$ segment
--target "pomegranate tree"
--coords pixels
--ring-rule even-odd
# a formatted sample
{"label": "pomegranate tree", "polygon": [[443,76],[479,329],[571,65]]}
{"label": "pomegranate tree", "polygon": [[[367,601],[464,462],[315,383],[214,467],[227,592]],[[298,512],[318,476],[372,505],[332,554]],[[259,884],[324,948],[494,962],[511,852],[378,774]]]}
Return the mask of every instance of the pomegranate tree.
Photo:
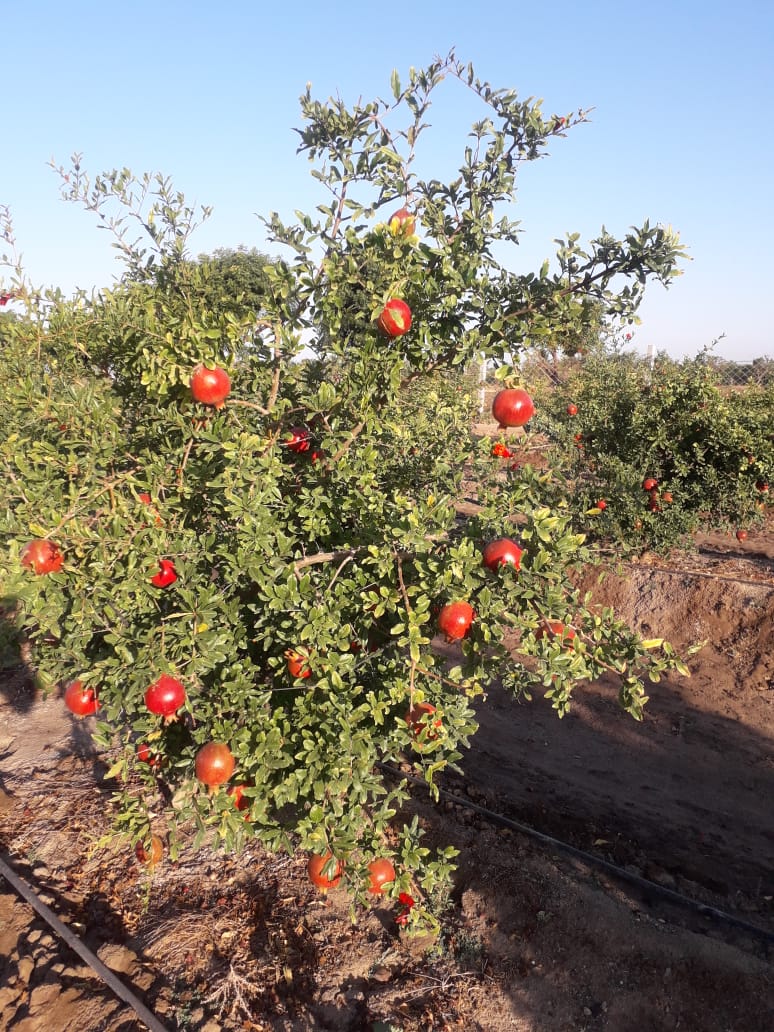
{"label": "pomegranate tree", "polygon": [[[111,758],[122,828],[143,843],[164,822],[171,855],[189,827],[234,849],[255,836],[268,847],[312,854],[311,876],[327,888],[339,882],[365,902],[376,884],[400,907],[397,920],[413,929],[432,921],[426,897],[450,875],[454,849],[426,850],[418,823],[398,817],[410,783],[389,780],[379,763],[406,764],[432,788],[477,728],[472,703],[497,678],[516,696],[538,695],[564,714],[576,684],[618,670],[622,708],[639,717],[648,676],[659,677],[680,664],[668,647],[644,643],[611,613],[592,616],[569,575],[589,555],[566,507],[547,501],[546,479],[528,465],[512,470],[471,434],[476,364],[485,354],[504,385],[494,413],[504,428],[503,448],[534,417],[531,398],[516,383],[513,361],[533,336],[583,328],[589,311],[603,307],[633,316],[648,277],[668,282],[682,253],[673,233],[649,225],[582,246],[574,236],[561,244],[556,271],[538,276],[510,271],[497,257],[518,232],[507,216],[518,169],[586,118],[582,113],[558,118],[491,87],[451,55],[392,83],[393,99],[345,107],[303,95],[300,143],[325,191],[315,215],[287,226],[277,214],[265,220],[273,257],[262,269],[260,290],[242,302],[227,288],[213,294],[211,268],[189,255],[188,239],[206,212],[189,205],[164,176],[87,175],[78,160],[61,170],[63,195],[114,225],[127,218],[154,231],[136,248],[120,237],[127,275],[88,302],[71,303],[23,285],[13,293],[26,315],[3,326],[2,379],[16,386],[6,404],[0,459],[4,487],[2,576],[43,686],[87,677],[100,688],[95,741]],[[462,131],[459,175],[449,184],[423,178],[414,157],[423,153],[428,105],[440,87],[472,92],[481,108],[472,146]],[[572,648],[558,649],[536,636],[547,620],[574,625]],[[474,514],[460,519],[457,502],[473,491]],[[249,807],[241,811],[236,791],[247,784]],[[453,650],[438,645],[438,630],[453,640]]]}

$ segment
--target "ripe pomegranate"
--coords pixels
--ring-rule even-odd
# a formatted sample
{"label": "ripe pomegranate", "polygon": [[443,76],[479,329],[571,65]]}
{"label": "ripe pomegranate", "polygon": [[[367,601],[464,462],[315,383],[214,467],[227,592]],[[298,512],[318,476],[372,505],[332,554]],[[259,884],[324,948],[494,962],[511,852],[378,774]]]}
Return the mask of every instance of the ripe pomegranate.
{"label": "ripe pomegranate", "polygon": [[285,656],[289,673],[295,678],[304,679],[310,678],[312,673],[307,656],[293,650],[286,650]]}
{"label": "ripe pomegranate", "polygon": [[742,528],[736,530],[736,538],[740,543],[746,540],[748,536],[748,532]]}
{"label": "ripe pomegranate", "polygon": [[607,503],[605,499],[600,499],[595,503],[595,507],[603,511],[607,508]]}
{"label": "ripe pomegranate", "polygon": [[235,760],[227,744],[211,740],[198,750],[195,759],[195,773],[198,780],[209,787],[220,786],[229,780],[235,770]]}
{"label": "ripe pomegranate", "polygon": [[393,338],[400,336],[408,332],[411,327],[412,321],[411,309],[402,299],[392,298],[385,305],[377,321],[377,325],[381,332],[387,336]]}
{"label": "ripe pomegranate", "polygon": [[516,570],[520,570],[520,563],[524,550],[513,540],[506,538],[501,538],[488,543],[482,550],[483,563],[489,570],[494,570],[503,565],[512,565]]}
{"label": "ripe pomegranate", "polygon": [[231,786],[228,790],[228,795],[232,797],[236,809],[241,812],[244,812],[244,820],[250,820],[250,811],[251,800],[243,794],[245,788],[251,787],[246,783],[242,783],[237,785]]}
{"label": "ripe pomegranate", "polygon": [[224,369],[217,367],[210,369],[200,363],[193,370],[190,381],[191,392],[195,400],[203,404],[213,406],[217,409],[222,408],[231,388],[230,378]]}
{"label": "ripe pomegranate", "polygon": [[658,487],[658,480],[653,477],[646,477],[642,483],[642,489],[648,492],[653,491],[653,490]]}
{"label": "ripe pomegranate", "polygon": [[159,588],[163,588],[170,585],[178,579],[173,560],[159,559],[159,572],[150,579],[152,585]]}
{"label": "ripe pomegranate", "polygon": [[309,451],[311,446],[311,437],[310,433],[306,428],[300,427],[293,427],[289,431],[284,443],[287,448],[295,453],[300,453]]}
{"label": "ripe pomegranate", "polygon": [[769,490],[769,486],[767,482],[758,480],[755,485],[757,490],[761,493],[767,493]]}
{"label": "ripe pomegranate", "polygon": [[145,704],[151,713],[167,718],[171,717],[186,701],[186,695],[184,687],[179,681],[167,674],[162,674],[157,681],[150,685],[144,695]]}
{"label": "ripe pomegranate", "polygon": [[405,721],[413,731],[415,736],[419,736],[424,729],[427,728],[427,738],[432,740],[438,737],[437,733],[442,727],[442,722],[440,718],[432,722],[432,726],[427,718],[436,712],[436,707],[427,701],[413,704],[405,715]]}
{"label": "ripe pomegranate", "polygon": [[100,707],[93,688],[89,687],[84,688],[80,680],[73,680],[66,686],[63,697],[66,707],[76,716],[80,718],[94,714]]}
{"label": "ripe pomegranate", "polygon": [[529,394],[521,388],[514,389],[506,388],[498,392],[494,399],[492,407],[492,415],[501,428],[524,426],[532,417],[535,411],[534,404]]}
{"label": "ripe pomegranate", "polygon": [[[324,893],[338,885],[341,879],[342,865],[337,859],[332,865],[333,855],[329,852],[325,854],[312,854],[308,860],[307,871],[311,882]],[[324,868],[331,862],[332,866],[331,875],[324,873]]]}
{"label": "ripe pomegranate", "polygon": [[406,207],[402,207],[391,216],[388,223],[390,230],[394,236],[401,236],[408,237],[414,235],[415,231],[415,217]]}
{"label": "ripe pomegranate", "polygon": [[368,866],[370,876],[368,892],[374,895],[379,895],[383,894],[385,884],[395,881],[395,870],[393,865],[387,858],[379,858],[372,861]]}
{"label": "ripe pomegranate", "polygon": [[567,415],[571,417],[577,415],[578,410],[576,404],[569,404],[566,409]]}
{"label": "ripe pomegranate", "polygon": [[563,622],[556,620],[548,620],[545,625],[539,627],[536,633],[537,640],[541,640],[547,636],[553,639],[557,637],[570,641],[576,637],[576,631],[571,627],[566,626]]}
{"label": "ripe pomegranate", "polygon": [[451,642],[461,640],[467,635],[475,616],[475,612],[467,601],[458,601],[444,606],[440,611],[438,618],[438,628],[445,634],[447,641]]}
{"label": "ripe pomegranate", "polygon": [[663,491],[661,494],[661,501],[667,504],[671,504],[673,501],[673,494],[669,491]]}
{"label": "ripe pomegranate", "polygon": [[25,545],[21,553],[20,559],[22,566],[32,569],[36,575],[41,575],[60,572],[63,564],[63,556],[56,544],[46,539],[36,539]]}
{"label": "ripe pomegranate", "polygon": [[153,834],[151,837],[149,850],[146,850],[143,842],[138,842],[135,848],[135,854],[138,860],[145,865],[151,868],[161,861],[163,857],[163,844],[160,838]]}
{"label": "ripe pomegranate", "polygon": [[143,742],[138,745],[136,752],[137,759],[141,762],[148,764],[152,768],[159,768],[162,764],[161,757],[153,753],[149,744]]}

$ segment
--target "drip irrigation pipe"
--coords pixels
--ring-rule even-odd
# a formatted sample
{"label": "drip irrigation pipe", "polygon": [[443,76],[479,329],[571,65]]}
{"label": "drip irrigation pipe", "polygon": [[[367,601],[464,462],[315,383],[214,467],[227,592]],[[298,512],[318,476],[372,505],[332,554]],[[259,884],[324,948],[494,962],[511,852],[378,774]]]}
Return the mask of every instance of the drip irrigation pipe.
{"label": "drip irrigation pipe", "polygon": [[[590,866],[598,868],[651,894],[655,895],[701,915],[737,928],[764,941],[769,946],[774,946],[774,933],[712,906],[700,902],[629,871],[599,857],[539,831],[521,822],[513,820],[461,797],[445,789],[439,788],[438,792],[440,797],[480,815],[490,824],[516,831],[539,842],[555,853],[561,853],[582,861]],[[413,784],[428,788],[427,783],[419,777],[405,773],[385,763],[377,763],[378,768],[394,777],[407,780]]]}
{"label": "drip irrigation pipe", "polygon": [[0,873],[20,896],[26,901],[60,938],[84,960],[113,992],[116,996],[130,1006],[151,1032],[170,1032],[135,994],[130,991],[99,959],[66,924],[61,921],[46,904],[41,901],[32,888],[9,867],[0,856]]}

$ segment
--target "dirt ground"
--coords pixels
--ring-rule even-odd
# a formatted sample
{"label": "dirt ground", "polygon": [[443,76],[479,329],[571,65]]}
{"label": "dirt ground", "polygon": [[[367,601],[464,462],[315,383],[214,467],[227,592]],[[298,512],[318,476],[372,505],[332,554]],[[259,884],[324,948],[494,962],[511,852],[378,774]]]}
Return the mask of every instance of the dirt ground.
{"label": "dirt ground", "polygon": [[[600,586],[594,570],[584,578],[601,602],[611,603],[639,629],[680,646],[706,639],[706,647],[691,660],[692,678],[671,678],[654,685],[645,718],[639,725],[617,710],[613,687],[604,681],[582,689],[564,721],[541,701],[520,705],[495,690],[479,706],[481,729],[463,763],[464,775],[446,778],[447,791],[625,869],[631,880],[525,833],[493,824],[447,795],[436,808],[420,790],[412,803],[433,840],[460,848],[459,866],[439,941],[428,951],[398,938],[391,911],[376,904],[352,923],[347,898],[335,891],[323,902],[308,885],[303,858],[273,857],[254,847],[236,858],[186,849],[177,863],[164,862],[149,876],[123,843],[99,844],[109,827],[109,784],[82,724],[68,718],[59,700],[36,695],[22,667],[6,668],[0,681],[0,846],[9,863],[171,1030],[298,1032],[305,1030],[480,1030],[484,1032],[769,1032],[774,1018],[774,525],[739,543],[720,534],[702,538],[698,553],[666,561],[649,559],[612,571]],[[0,1028],[23,1032],[131,1032],[143,1024],[0,878]],[[692,910],[636,879],[692,899],[714,910]]]}

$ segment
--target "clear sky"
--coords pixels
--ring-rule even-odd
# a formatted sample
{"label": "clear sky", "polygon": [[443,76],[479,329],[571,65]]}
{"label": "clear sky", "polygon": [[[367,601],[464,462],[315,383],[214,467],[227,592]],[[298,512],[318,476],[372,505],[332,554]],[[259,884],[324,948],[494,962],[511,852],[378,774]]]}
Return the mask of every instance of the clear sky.
{"label": "clear sky", "polygon": [[[523,168],[514,214],[525,230],[517,268],[535,268],[553,253],[553,238],[575,230],[588,240],[604,225],[617,237],[646,219],[675,226],[693,257],[668,291],[654,284],[641,309],[636,344],[691,355],[725,333],[716,353],[741,360],[774,353],[769,312],[772,298],[770,246],[774,235],[774,131],[774,2],[770,0],[691,0],[510,2],[491,6],[453,0],[395,0],[387,4],[297,2],[137,0],[124,4],[0,0],[0,202],[10,206],[26,268],[35,285],[57,285],[66,291],[110,284],[121,269],[107,238],[89,214],[59,200],[58,181],[46,162],[65,163],[73,152],[83,153],[83,167],[92,174],[118,167],[164,172],[190,200],[214,206],[213,216],[191,240],[194,254],[242,244],[266,250],[261,215],[276,209],[285,219],[324,200],[291,131],[301,124],[298,99],[309,80],[317,100],[337,93],[349,101],[389,95],[389,73],[422,66],[454,46],[461,61],[472,61],[480,77],[543,101],[546,114],[594,107],[590,122],[551,144],[549,157]],[[472,115],[453,86],[447,103],[430,112],[440,173],[452,172],[452,156],[461,152]]]}

